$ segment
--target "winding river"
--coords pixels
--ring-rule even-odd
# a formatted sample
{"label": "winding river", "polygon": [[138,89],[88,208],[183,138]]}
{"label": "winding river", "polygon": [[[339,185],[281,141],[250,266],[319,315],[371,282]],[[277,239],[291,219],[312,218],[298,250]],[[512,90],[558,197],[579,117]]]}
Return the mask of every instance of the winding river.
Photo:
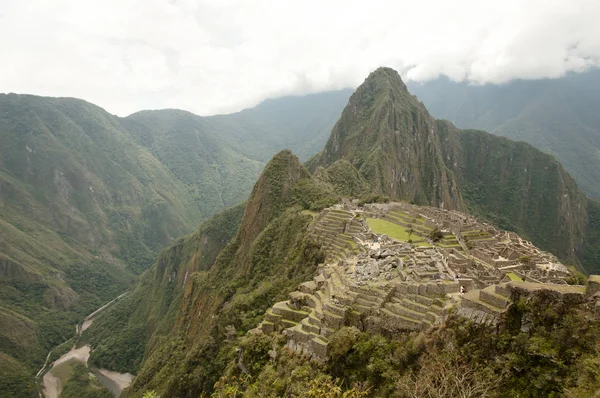
{"label": "winding river", "polygon": [[[61,380],[51,372],[59,365],[71,360],[76,360],[81,362],[88,366],[88,361],[90,354],[91,347],[87,345],[81,347],[77,347],[77,342],[85,330],[93,323],[94,317],[116,301],[124,296],[129,292],[126,292],[94,311],[85,318],[81,325],[76,325],[76,334],[75,343],[71,350],[52,363],[48,372],[45,373],[42,379],[42,389],[44,398],[58,398],[62,390]],[[130,385],[135,375],[127,373],[119,373],[104,369],[90,368],[90,372],[96,376],[102,385],[111,391],[115,397],[119,397],[122,391]],[[43,374],[48,365],[51,352],[49,352],[44,365],[38,372],[36,376],[36,381],[42,373]]]}

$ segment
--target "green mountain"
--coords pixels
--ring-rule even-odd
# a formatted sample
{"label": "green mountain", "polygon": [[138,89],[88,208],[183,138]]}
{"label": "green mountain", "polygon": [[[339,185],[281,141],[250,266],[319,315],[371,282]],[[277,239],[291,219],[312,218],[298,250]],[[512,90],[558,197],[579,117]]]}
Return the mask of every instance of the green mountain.
{"label": "green mountain", "polygon": [[[300,282],[310,277],[323,258],[322,253],[306,231],[313,217],[308,210],[330,205],[340,199],[319,185],[291,152],[283,150],[270,161],[256,184],[242,214],[239,207],[228,210],[205,223],[196,234],[184,238],[163,252],[156,263],[144,276],[130,299],[121,301],[89,329],[91,342],[98,341],[91,360],[107,367],[113,360],[118,370],[139,371],[132,389],[139,395],[147,389],[156,389],[166,396],[194,396],[211,389],[217,375],[234,352],[234,347],[226,342],[233,336],[244,334],[257,324],[268,307],[282,298]],[[145,348],[144,365],[138,369],[143,348],[137,352],[125,351],[127,347],[142,346],[145,341],[150,341]],[[149,332],[144,339],[136,339],[134,333],[114,333],[114,330],[144,330]],[[114,336],[103,340],[102,335]],[[238,225],[237,234],[231,234]],[[151,316],[138,316],[146,312]],[[224,245],[217,257],[218,249]],[[201,360],[211,357],[211,361]]]}
{"label": "green mountain", "polygon": [[341,91],[327,94],[267,101],[257,107],[234,114],[203,118],[187,112],[173,110],[140,112],[125,118],[119,118],[92,104],[77,99],[40,97],[14,94],[0,95],[0,300],[0,349],[7,376],[0,383],[0,392],[22,391],[24,397],[34,392],[33,375],[42,366],[47,351],[71,337],[74,325],[90,312],[129,288],[135,276],[151,266],[157,252],[219,211],[239,203],[247,198],[266,161],[283,147],[288,146],[308,154],[335,122],[335,108],[342,109],[350,92]]}
{"label": "green mountain", "polygon": [[442,78],[421,84],[413,83],[409,84],[410,91],[418,97],[435,117],[446,119],[463,129],[480,129],[515,140],[524,141],[547,153],[551,154],[559,160],[585,193],[596,199],[600,199],[600,118],[596,110],[600,107],[600,70],[595,69],[582,73],[572,74],[556,79],[532,80],[518,80],[502,85],[474,85],[453,82],[446,78]]}
{"label": "green mountain", "polygon": [[566,261],[577,265],[590,272],[598,270],[598,203],[585,197],[573,180],[556,160],[525,143],[512,141],[480,131],[458,129],[447,121],[434,119],[419,100],[410,94],[396,71],[388,68],[381,68],[371,74],[352,96],[339,121],[335,126],[323,152],[309,161],[309,168],[314,171],[329,167],[341,159],[347,160],[370,185],[373,192],[422,205],[426,204],[465,211],[489,220],[503,228],[515,231],[543,249],[551,251]]}
{"label": "green mountain", "polygon": [[[493,278],[517,278],[524,290],[513,296],[506,286],[472,295],[474,323],[449,314],[448,321],[432,328],[374,332],[385,327],[375,319],[385,313],[406,325],[427,306],[443,312],[444,293],[423,294],[425,284],[413,287],[407,296],[390,298],[392,290],[383,290],[386,282],[367,282],[350,287],[343,284],[353,266],[341,265],[346,258],[357,256],[355,267],[370,261],[359,246],[374,238],[370,235],[360,236],[373,221],[343,209],[320,210],[344,197],[362,197],[361,202],[384,202],[392,198],[422,204],[435,204],[451,210],[470,211],[500,226],[511,228],[568,260],[593,268],[598,264],[600,205],[586,198],[556,160],[529,145],[475,130],[460,131],[448,122],[433,119],[422,104],[410,95],[396,72],[385,67],[373,72],[352,96],[323,151],[308,162],[308,170],[288,150],[277,154],[266,166],[242,212],[240,206],[224,212],[162,252],[130,297],[106,311],[88,332],[94,348],[92,359],[101,365],[138,374],[124,397],[140,397],[151,390],[164,397],[195,396],[201,394],[259,396],[457,396],[470,389],[470,396],[540,396],[557,395],[590,396],[597,392],[599,321],[592,311],[593,299],[583,299],[585,288],[564,286],[582,280],[571,276],[552,286],[524,281],[513,272]],[[482,228],[466,231],[469,243],[462,243],[437,229],[439,245],[421,238],[435,236],[422,217],[403,215],[380,216],[375,206],[375,220],[385,234],[396,233],[424,247],[410,249],[423,255],[432,245],[448,256],[490,238]],[[290,345],[291,336],[306,337],[317,347],[327,346],[327,356],[314,362],[296,345]],[[412,268],[419,265],[405,258],[402,282],[410,284],[418,274]],[[482,313],[504,314],[502,324],[490,326],[481,319]],[[501,233],[500,245],[520,240]],[[394,302],[374,312],[368,309],[387,300]],[[423,277],[427,279],[432,267],[425,260]],[[395,305],[407,305],[395,315],[389,315]],[[408,221],[410,230],[392,227]],[[449,285],[458,282],[451,280],[427,282]],[[381,251],[369,257],[387,260]],[[477,283],[487,286],[485,271]],[[449,212],[463,221],[470,217]],[[352,300],[354,312],[345,308]],[[530,261],[526,255],[516,261]]]}
{"label": "green mountain", "polygon": [[336,91],[299,97],[287,97],[263,102],[256,107],[232,114],[207,117],[200,117],[188,112],[176,110],[146,111],[136,113],[123,119],[122,123],[136,138],[138,142],[149,150],[185,184],[202,214],[211,215],[225,208],[236,205],[247,198],[265,163],[276,153],[284,148],[291,148],[305,160],[322,148],[327,136],[350,96],[350,90]]}
{"label": "green mountain", "polygon": [[[35,369],[41,367],[48,350],[72,336],[74,324],[96,308],[125,290],[132,284],[134,274],[144,270],[152,263],[155,251],[191,229],[202,217],[190,199],[185,186],[149,152],[137,144],[133,136],[122,127],[119,120],[98,107],[80,100],[48,98],[11,94],[0,96],[0,221],[2,225],[0,244],[0,311],[3,320],[0,324],[0,350],[30,372],[21,395],[30,396]],[[9,373],[3,373],[2,392],[11,383]]]}

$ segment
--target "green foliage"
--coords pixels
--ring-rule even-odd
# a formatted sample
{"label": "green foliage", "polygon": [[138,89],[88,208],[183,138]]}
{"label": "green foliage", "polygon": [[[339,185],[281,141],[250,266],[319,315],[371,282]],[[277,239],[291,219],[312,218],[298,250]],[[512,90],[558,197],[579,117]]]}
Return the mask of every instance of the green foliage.
{"label": "green foliage", "polygon": [[[251,374],[263,367],[268,359],[269,341],[259,337],[251,338],[236,349],[232,335],[242,335],[259,324],[265,311],[276,302],[281,300],[301,282],[312,276],[317,266],[325,257],[319,245],[312,241],[306,232],[312,216],[303,212],[298,199],[303,203],[311,203],[313,189],[319,190],[295,157],[288,152],[282,152],[271,161],[256,185],[246,207],[245,215],[236,237],[224,248],[209,271],[194,274],[186,290],[188,295],[179,312],[177,324],[186,328],[176,330],[165,340],[161,340],[147,356],[131,390],[131,396],[138,396],[142,390],[155,389],[160,395],[173,396],[188,394],[210,393],[229,364],[238,358]],[[232,385],[229,377],[223,385]],[[189,333],[191,327],[195,332]]]}
{"label": "green foliage", "polygon": [[[159,248],[166,246],[216,212],[246,199],[255,180],[267,159],[284,146],[300,149],[304,159],[321,147],[350,93],[346,91],[270,101],[255,108],[232,115],[203,118],[185,112],[171,111],[144,112],[120,119],[85,101],[63,98],[47,98],[24,95],[0,95],[0,202],[0,227],[2,234],[0,247],[0,309],[15,312],[28,318],[42,331],[37,341],[27,341],[27,346],[0,343],[0,349],[19,347],[20,357],[33,373],[45,356],[44,350],[65,340],[72,331],[74,324],[112,293],[124,291],[131,283],[133,274],[140,274],[152,264]],[[332,203],[315,192],[303,205],[319,208]],[[198,267],[209,268],[214,258],[208,254],[198,259]],[[13,333],[7,324],[0,325],[0,336]],[[211,252],[223,245],[218,241],[210,241]],[[137,326],[124,329],[131,335],[139,335]]]}
{"label": "green foliage", "polygon": [[375,194],[371,194],[364,196],[359,199],[359,206],[362,206],[368,203],[389,203],[391,199],[389,198],[391,197],[383,195]]}
{"label": "green foliage", "polygon": [[516,80],[507,84],[497,85],[471,85],[464,83],[458,83],[442,78],[422,84],[409,84],[410,90],[420,98],[435,117],[450,120],[460,128],[467,129],[480,129],[515,140],[524,141],[557,158],[586,194],[596,199],[600,198],[600,164],[597,153],[600,143],[598,136],[600,129],[600,120],[593,110],[600,106],[600,71],[590,70],[584,73],[570,74],[559,79],[527,80]]}
{"label": "green foliage", "polygon": [[304,209],[314,211],[319,211],[336,203],[339,202],[339,197],[325,187],[317,184],[311,179],[303,179],[298,182],[294,188],[294,200]]}
{"label": "green foliage", "polygon": [[[467,211],[504,229],[515,231],[544,250],[550,250],[565,262],[576,264],[591,273],[600,262],[600,245],[598,205],[588,200],[578,188],[574,181],[554,158],[523,142],[516,142],[480,131],[456,129],[449,121],[432,119],[424,105],[408,92],[398,73],[388,68],[379,68],[371,74],[352,96],[340,119],[333,129],[324,150],[309,161],[309,168],[327,180],[326,170],[338,162],[352,166],[361,178],[369,183],[371,193],[386,195],[395,200]],[[351,178],[348,189],[355,185]]]}
{"label": "green foliage", "polygon": [[567,283],[571,285],[585,285],[587,281],[587,277],[582,273],[573,269],[570,271],[574,274],[567,279]]}
{"label": "green foliage", "polygon": [[91,375],[85,365],[78,362],[75,362],[71,367],[71,371],[68,380],[64,386],[60,396],[63,398],[110,398],[114,396],[110,391],[102,386],[95,376]]}
{"label": "green foliage", "polygon": [[331,189],[341,196],[354,198],[359,197],[369,196],[368,194],[371,190],[367,181],[363,178],[355,167],[345,159],[340,159],[326,168],[318,168],[315,173],[315,179],[323,184],[331,187]]}
{"label": "green foliage", "polygon": [[434,242],[439,242],[444,236],[442,232],[438,229],[436,228],[429,233],[429,239],[430,239]]}
{"label": "green foliage", "polygon": [[6,397],[25,398],[34,397],[37,393],[37,387],[35,381],[28,368],[18,361],[5,354],[0,352],[0,374],[4,375],[0,381],[0,396]]}
{"label": "green foliage", "polygon": [[181,239],[161,253],[153,269],[142,276],[140,282],[134,291],[107,309],[95,319],[93,324],[85,333],[93,348],[90,361],[98,366],[118,371],[135,373],[139,370],[146,347],[152,335],[156,338],[160,335],[170,332],[178,310],[183,290],[182,282],[191,272],[209,269],[213,264],[219,252],[235,235],[244,212],[244,205],[239,205],[222,212],[203,223],[197,232]]}

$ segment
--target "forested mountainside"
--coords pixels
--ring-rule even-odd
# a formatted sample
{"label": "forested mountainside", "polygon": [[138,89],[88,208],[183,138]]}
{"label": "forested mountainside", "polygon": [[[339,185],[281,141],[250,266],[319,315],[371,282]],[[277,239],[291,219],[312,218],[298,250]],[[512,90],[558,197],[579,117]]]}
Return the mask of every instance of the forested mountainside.
{"label": "forested mountainside", "polygon": [[[237,114],[203,118],[179,110],[142,112],[121,119],[83,100],[10,94],[0,96],[0,290],[0,349],[3,374],[7,375],[0,383],[0,391],[22,391],[23,396],[30,396],[35,389],[33,375],[42,365],[48,350],[72,336],[75,324],[87,314],[129,288],[135,276],[151,266],[159,249],[188,233],[213,214],[246,199],[266,160],[283,147],[308,151],[319,133],[330,129],[335,122],[335,107],[342,109],[349,93],[343,91],[328,94],[272,100]],[[297,111],[299,116],[285,114]]]}
{"label": "forested mountainside", "polygon": [[[430,312],[423,321],[414,320],[429,303],[437,303],[445,295],[424,293],[432,284],[460,295],[456,279],[426,283],[414,281],[408,264],[393,270],[408,286],[415,282],[410,307],[398,316],[390,312],[396,304],[388,304],[381,310],[405,326],[390,332],[375,332],[379,327],[367,306],[376,306],[393,293],[383,290],[382,282],[368,282],[387,278],[383,272],[364,276],[362,284],[347,286],[338,271],[325,271],[365,251],[355,237],[364,233],[364,220],[371,225],[372,218],[352,218],[349,211],[323,208],[338,200],[330,185],[311,176],[291,153],[283,152],[274,157],[255,186],[236,233],[216,258],[214,251],[205,251],[205,244],[225,238],[239,218],[229,210],[203,226],[197,234],[183,239],[164,251],[138,288],[132,301],[121,301],[90,329],[90,338],[104,334],[113,339],[99,340],[97,348],[102,354],[95,361],[121,361],[118,369],[138,372],[133,384],[123,395],[138,398],[152,391],[162,397],[210,395],[219,396],[363,396],[454,396],[467,392],[473,396],[541,396],[567,393],[581,397],[596,393],[599,374],[597,370],[599,321],[592,311],[593,303],[585,299],[584,286],[551,285],[522,282],[521,296],[507,297],[488,292],[489,304],[472,298],[479,307],[466,309],[477,318],[481,308],[503,319],[501,326],[466,320],[449,312],[446,322],[434,327],[418,328],[418,321],[430,326]],[[413,243],[420,258],[434,248],[421,237],[426,228],[423,218],[413,220]],[[288,342],[304,335],[318,340],[317,346],[326,346],[326,357],[311,358],[311,352]],[[358,261],[380,261],[391,269],[390,254],[383,251],[369,253],[375,260]],[[444,234],[436,250],[443,251],[460,245]],[[474,246],[479,238],[485,246],[487,231],[466,231]],[[353,311],[344,309],[348,293],[357,296]],[[211,267],[194,262],[199,258],[215,259]],[[145,334],[113,333],[139,327]],[[395,225],[399,213],[380,222]],[[139,309],[153,313],[149,318],[136,316]],[[321,307],[309,300],[331,298]],[[499,290],[509,296],[510,282]],[[146,347],[135,352],[129,347],[139,347],[148,340]],[[349,185],[360,186],[359,176]],[[568,278],[571,283],[581,282],[581,278]],[[442,304],[430,304],[439,312]],[[287,295],[300,285],[300,292]],[[508,300],[515,305],[504,309]],[[461,220],[469,218],[454,214]]]}
{"label": "forested mountainside", "polygon": [[582,73],[574,73],[558,79],[528,80],[517,80],[501,85],[473,85],[453,82],[446,78],[442,78],[424,83],[409,82],[408,87],[425,105],[434,117],[449,120],[461,129],[480,129],[518,141],[525,141],[559,160],[585,193],[596,199],[600,199],[600,118],[597,111],[600,107],[600,70],[595,69]]}
{"label": "forested mountainside", "polygon": [[[131,299],[116,304],[88,331],[98,350],[97,363],[137,373],[137,378],[123,396],[140,397],[151,390],[163,397],[241,394],[248,396],[448,396],[470,391],[471,396],[543,396],[554,395],[591,396],[597,391],[598,319],[593,311],[594,289],[564,284],[584,281],[576,274],[549,284],[518,273],[483,266],[476,283],[485,287],[490,277],[510,280],[497,288],[468,296],[474,305],[464,310],[478,322],[470,322],[445,312],[438,289],[461,295],[455,278],[408,287],[408,296],[384,290],[352,287],[355,312],[346,309],[348,297],[335,293],[344,289],[345,271],[335,271],[335,265],[364,251],[355,238],[356,229],[368,232],[362,246],[386,237],[368,235],[374,229],[347,212],[323,209],[344,197],[359,198],[357,204],[398,200],[447,208],[450,215],[468,223],[469,216],[451,211],[470,212],[500,227],[514,230],[568,262],[596,270],[600,216],[597,203],[586,198],[556,160],[529,145],[479,131],[459,130],[447,121],[436,121],[408,91],[395,71],[380,67],[353,94],[322,153],[308,161],[308,171],[286,150],[273,158],[254,187],[234,237],[237,210],[227,211],[163,252]],[[396,232],[412,248],[389,246],[401,251],[404,283],[437,274],[444,265],[430,248],[463,267],[467,264],[458,252],[467,252],[490,239],[484,229],[466,230],[462,238],[451,239],[448,231],[428,230],[418,213],[402,221],[399,214],[377,222],[384,234]],[[503,251],[501,257],[480,256],[488,261],[531,269],[532,256]],[[389,333],[373,317],[384,316],[368,308],[392,300],[379,310],[408,328]],[[383,251],[368,254],[387,267],[373,276],[364,274],[363,286],[394,271]],[[415,317],[428,326],[442,312],[448,321],[426,330],[415,329]],[[498,245],[522,244],[525,240],[505,232],[498,235]],[[97,338],[115,330],[138,329],[138,334],[114,333],[111,340]],[[314,362],[308,357],[326,345],[326,355]],[[217,256],[218,243],[208,256],[204,244],[220,242],[224,247]],[[486,324],[489,314],[502,319],[501,323]],[[422,260],[407,264],[409,251]],[[406,230],[390,226],[409,222]],[[436,266],[421,261],[431,255]],[[330,301],[319,308],[325,294]],[[300,293],[287,296],[300,285]],[[414,264],[424,268],[415,274]],[[209,259],[200,265],[197,258]]]}
{"label": "forested mountainside", "polygon": [[132,283],[134,274],[145,270],[153,261],[154,251],[189,230],[202,218],[190,199],[185,186],[173,177],[172,173],[146,150],[122,127],[118,119],[92,104],[79,100],[46,98],[13,94],[0,96],[0,221],[2,225],[0,244],[0,310],[3,319],[0,323],[0,350],[6,361],[1,361],[3,369],[2,391],[18,381],[11,379],[11,375],[18,373],[23,386],[16,385],[26,397],[35,393],[33,374],[42,366],[48,350],[71,337],[76,323],[93,310],[126,290]]}
{"label": "forested mountainside", "polygon": [[[159,389],[167,396],[197,396],[200,392],[211,390],[217,376],[233,353],[233,346],[229,346],[225,352],[220,352],[224,343],[256,326],[266,309],[274,302],[281,299],[300,282],[310,277],[323,259],[321,251],[307,233],[307,228],[313,217],[309,210],[327,206],[339,200],[327,187],[317,184],[295,156],[284,150],[270,161],[255,186],[247,204],[236,235],[227,244],[215,259],[216,251],[205,251],[206,245],[213,241],[213,249],[225,243],[226,231],[230,231],[236,220],[235,209],[216,217],[200,228],[199,233],[183,239],[164,251],[144,279],[158,291],[167,291],[170,296],[165,300],[154,298],[166,296],[148,295],[144,283],[136,289],[130,302],[121,301],[97,324],[90,329],[90,338],[115,330],[115,325],[128,325],[156,330],[149,338],[143,366],[139,370],[137,361],[142,351],[131,354],[131,361],[123,361],[121,369],[139,372],[132,388],[139,396],[147,389]],[[103,352],[120,352],[127,347],[144,341],[115,333],[116,339],[98,345]],[[155,316],[132,321],[128,314],[146,306],[153,307]],[[112,354],[105,358],[92,356],[94,361],[120,360],[121,356]],[[166,327],[153,329],[167,318]],[[208,263],[198,263],[198,258],[206,258]],[[206,266],[214,258],[214,265]],[[155,288],[162,283],[164,288]]]}
{"label": "forested mountainside", "polygon": [[342,159],[347,160],[370,185],[373,192],[416,203],[468,211],[493,222],[503,228],[515,231],[542,248],[553,252],[566,261],[576,264],[591,273],[598,268],[598,203],[588,199],[578,188],[575,182],[554,158],[523,142],[516,142],[479,131],[461,131],[448,122],[434,119],[419,100],[410,94],[396,71],[388,68],[381,68],[371,74],[352,96],[339,121],[334,127],[323,152],[309,161],[309,169],[318,172],[318,167],[327,167]]}

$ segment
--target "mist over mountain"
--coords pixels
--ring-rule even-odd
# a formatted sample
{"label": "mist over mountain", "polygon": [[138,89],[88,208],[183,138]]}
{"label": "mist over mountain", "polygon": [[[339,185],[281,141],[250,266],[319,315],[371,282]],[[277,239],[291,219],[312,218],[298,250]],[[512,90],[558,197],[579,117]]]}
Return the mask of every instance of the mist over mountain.
{"label": "mist over mountain", "polygon": [[[138,398],[151,390],[162,396],[184,396],[240,390],[248,394],[310,396],[334,389],[363,396],[420,396],[443,385],[455,392],[476,389],[502,397],[524,392],[545,395],[554,391],[585,395],[597,390],[592,362],[597,356],[594,305],[573,265],[594,273],[598,260],[598,203],[585,197],[557,160],[530,145],[476,130],[459,130],[447,121],[434,119],[391,68],[378,68],[352,95],[323,150],[303,166],[290,151],[281,151],[268,164],[253,189],[242,215],[240,207],[227,210],[163,251],[130,297],[114,306],[89,330],[97,363],[139,375],[124,395]],[[561,265],[563,276],[536,269],[560,260],[572,268]],[[446,386],[446,377],[466,374],[465,384]],[[122,333],[113,330],[144,330],[144,334]],[[492,226],[517,231],[520,235],[495,230]],[[581,337],[573,340],[560,337],[572,332]],[[475,222],[469,211],[491,224]],[[340,205],[341,197],[360,199]],[[586,377],[578,378],[580,367],[586,368]],[[558,375],[555,360],[564,362]],[[135,352],[126,349],[133,346],[146,347]],[[558,256],[545,253],[525,239]],[[591,277],[587,289],[598,283]],[[494,246],[501,255],[489,254]],[[531,338],[543,346],[530,345]],[[540,359],[551,354],[551,362]]]}
{"label": "mist over mountain", "polygon": [[421,83],[409,82],[409,88],[436,118],[446,119],[463,129],[478,129],[519,141],[525,141],[559,160],[585,193],[596,199],[600,199],[600,119],[597,110],[600,106],[600,70],[593,69],[582,73],[572,73],[560,78],[537,80],[516,80],[500,85],[474,85],[463,82],[457,83],[444,78]]}
{"label": "mist over mountain", "polygon": [[[92,346],[90,365],[139,375],[125,395],[140,396],[152,389],[172,397],[211,391],[229,364],[235,344],[254,350],[256,341],[237,340],[231,333],[242,336],[266,319],[269,308],[327,264],[362,253],[353,234],[359,225],[350,223],[334,234],[328,225],[337,223],[342,215],[326,209],[344,198],[357,198],[360,203],[398,201],[474,215],[496,227],[513,231],[572,268],[562,281],[579,282],[573,268],[589,273],[597,272],[600,261],[600,205],[583,193],[558,160],[531,145],[477,130],[460,130],[447,120],[436,120],[392,68],[378,68],[357,89],[270,100],[235,114],[202,117],[180,110],[141,111],[121,119],[83,100],[10,94],[0,96],[0,222],[3,226],[0,244],[0,312],[2,316],[0,347],[6,376],[0,390],[16,396],[29,396],[36,391],[33,374],[42,366],[46,353],[71,337],[73,325],[97,307],[129,289],[131,293],[103,312],[82,337]],[[509,112],[492,99],[475,101],[465,94],[465,104],[477,104],[493,110],[478,120],[499,120]],[[438,250],[468,250],[461,235],[444,239]],[[535,89],[525,88],[520,109],[538,109],[527,104],[549,97],[545,91],[534,98]],[[532,125],[543,113],[518,113]],[[452,103],[420,86],[439,105]],[[197,368],[208,357],[221,358],[206,369]],[[326,235],[315,235],[315,223],[323,223]],[[547,137],[544,120],[534,130]],[[73,381],[86,371],[73,366]],[[591,111],[580,117],[593,126]]]}

